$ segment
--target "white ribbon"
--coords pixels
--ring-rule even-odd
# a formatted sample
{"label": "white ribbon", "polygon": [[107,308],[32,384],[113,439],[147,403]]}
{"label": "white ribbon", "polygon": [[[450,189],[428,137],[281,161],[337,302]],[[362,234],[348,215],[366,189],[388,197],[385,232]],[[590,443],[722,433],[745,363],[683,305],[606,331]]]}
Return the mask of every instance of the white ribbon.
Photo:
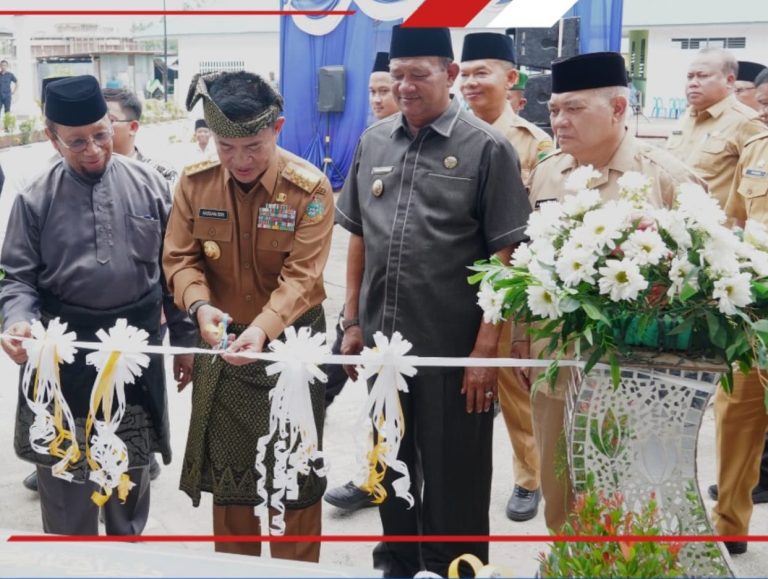
{"label": "white ribbon", "polygon": [[[274,340],[269,345],[270,350],[282,359],[264,368],[268,376],[279,374],[276,386],[269,392],[270,404],[269,432],[258,440],[255,467],[258,475],[257,490],[262,503],[255,509],[255,514],[262,519],[262,532],[281,535],[285,532],[284,511],[284,499],[293,500],[299,498],[298,475],[308,476],[313,470],[318,476],[325,476],[328,466],[320,449],[310,393],[310,386],[315,379],[325,383],[328,377],[317,366],[317,360],[322,359],[329,351],[324,333],[312,335],[309,327],[299,328],[298,333],[293,326],[285,329],[285,342]],[[273,493],[269,498],[266,489],[267,469],[265,463],[267,446],[275,436],[274,448]],[[276,513],[270,526],[269,507],[275,509]]]}
{"label": "white ribbon", "polygon": [[[121,500],[135,484],[126,478],[129,464],[127,446],[116,433],[125,412],[125,384],[133,384],[150,362],[150,357],[139,351],[147,346],[148,332],[128,325],[126,319],[119,319],[107,334],[102,328],[96,334],[105,348],[87,355],[85,363],[95,366],[98,372],[91,394],[89,416],[94,428],[94,434],[87,443],[90,471],[89,478],[101,487],[104,497],[108,498],[114,489],[120,487]],[[99,413],[104,419],[97,419]]]}
{"label": "white ribbon", "polygon": [[[59,371],[59,363],[73,363],[76,350],[72,345],[76,337],[74,332],[66,333],[67,325],[56,318],[49,323],[47,329],[38,321],[34,321],[31,326],[33,339],[25,341],[23,346],[29,356],[22,375],[22,388],[27,404],[35,416],[29,431],[29,441],[33,450],[40,454],[60,456],[60,460],[52,466],[52,475],[71,482],[73,475],[67,470],[80,456],[76,435],[76,428],[74,418],[62,392]],[[60,445],[68,439],[70,443],[63,449]]]}
{"label": "white ribbon", "polygon": [[[387,468],[391,468],[401,475],[392,484],[396,496],[408,501],[409,508],[414,505],[414,499],[410,492],[410,476],[406,463],[397,459],[405,427],[403,413],[399,398],[399,391],[408,392],[408,386],[404,376],[412,377],[418,372],[413,364],[416,356],[405,356],[411,349],[413,344],[403,339],[399,331],[393,334],[391,341],[379,331],[373,335],[375,348],[364,348],[360,357],[362,361],[359,369],[360,379],[367,380],[376,375],[361,420],[361,426],[371,432],[370,441],[365,453],[357,458],[366,464],[367,481],[355,480],[364,488],[373,493],[376,500],[381,502],[387,495],[380,483]],[[378,462],[383,465],[383,471],[377,471]],[[376,445],[373,444],[374,433],[370,430],[375,431]]]}

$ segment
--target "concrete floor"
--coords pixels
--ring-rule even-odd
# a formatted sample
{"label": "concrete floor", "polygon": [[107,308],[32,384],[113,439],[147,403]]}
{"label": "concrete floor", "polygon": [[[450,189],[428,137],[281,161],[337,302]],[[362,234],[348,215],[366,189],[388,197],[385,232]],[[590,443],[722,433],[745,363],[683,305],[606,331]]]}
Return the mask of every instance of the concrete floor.
{"label": "concrete floor", "polygon": [[[169,393],[173,443],[175,460],[152,485],[152,506],[146,534],[211,534],[210,500],[205,496],[200,508],[193,508],[187,496],[178,490],[180,468],[189,416],[191,388],[178,395],[173,388]],[[16,366],[5,356],[0,354],[0,372],[7,377],[0,391],[0,478],[0,528],[37,533],[41,532],[39,505],[36,495],[23,488],[20,482],[32,468],[15,457],[12,446],[13,420],[16,404]],[[353,441],[357,435],[355,428],[365,397],[365,390],[361,385],[349,384],[329,409],[326,422],[324,446],[331,465],[328,485],[333,486],[347,481],[355,470]],[[526,523],[513,523],[504,514],[505,505],[512,489],[511,448],[503,421],[497,419],[494,432],[494,473],[491,512],[491,533],[499,535],[530,535],[546,533],[542,515]],[[8,213],[16,189],[43,167],[42,162],[53,153],[48,143],[0,150],[0,160],[7,177],[6,187],[0,199],[0,231],[4,231]],[[138,145],[150,156],[181,164],[190,146],[186,141],[191,131],[191,122],[179,122],[141,128]],[[521,577],[532,576],[537,568],[536,557],[546,544],[523,543],[492,543],[490,553],[491,562],[503,568],[510,576]],[[371,566],[371,544],[327,543],[322,548],[321,563],[340,572],[346,570],[355,575],[375,573]],[[323,533],[328,534],[379,534],[381,529],[376,509],[367,509],[351,514],[325,504],[323,518]],[[331,255],[326,271],[326,287],[329,298],[326,307],[330,326],[343,301],[346,233],[336,227]],[[698,448],[700,485],[702,489],[715,480],[714,421],[710,410],[705,417]],[[733,568],[737,576],[765,576],[768,565],[768,544],[752,543],[747,554],[734,558]],[[169,548],[175,554],[180,550],[194,556],[210,556],[222,563],[215,574],[236,576],[240,573],[228,571],[233,556],[216,559],[211,543],[180,543]],[[751,533],[768,536],[768,505],[757,505],[753,514]],[[155,576],[184,574],[183,569],[177,567],[174,572],[156,571]],[[0,551],[0,576],[2,572],[3,553],[14,548],[6,544]],[[183,145],[168,142],[171,135],[185,138]],[[203,567],[189,567],[189,574],[201,575]],[[711,509],[712,503],[707,497],[706,504]]]}

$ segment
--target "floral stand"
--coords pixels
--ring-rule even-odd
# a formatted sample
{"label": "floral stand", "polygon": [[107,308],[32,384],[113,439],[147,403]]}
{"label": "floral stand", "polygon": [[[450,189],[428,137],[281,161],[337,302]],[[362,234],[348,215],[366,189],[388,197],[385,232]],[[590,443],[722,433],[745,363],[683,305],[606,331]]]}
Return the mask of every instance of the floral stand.
{"label": "floral stand", "polygon": [[[717,387],[722,365],[694,362],[665,353],[640,362],[636,360],[621,365],[621,382],[618,388],[613,387],[610,368],[597,366],[586,376],[575,371],[567,403],[566,429],[569,470],[575,490],[584,489],[589,472],[594,477],[595,487],[608,493],[620,492],[629,510],[637,511],[654,493],[660,508],[662,533],[670,535],[705,535],[714,533],[699,491],[696,474],[697,439],[706,405]],[[720,545],[711,543],[687,543],[679,554],[687,576],[733,576]]]}

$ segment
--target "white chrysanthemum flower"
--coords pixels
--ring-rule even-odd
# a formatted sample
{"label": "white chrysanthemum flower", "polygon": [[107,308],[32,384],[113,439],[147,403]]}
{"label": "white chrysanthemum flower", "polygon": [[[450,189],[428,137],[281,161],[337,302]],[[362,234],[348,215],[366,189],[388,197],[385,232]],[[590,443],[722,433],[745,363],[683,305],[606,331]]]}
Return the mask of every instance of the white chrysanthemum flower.
{"label": "white chrysanthemum flower", "polygon": [[751,289],[750,285],[751,279],[751,274],[743,272],[736,275],[722,278],[714,282],[713,298],[718,300],[718,308],[721,313],[728,315],[732,315],[736,313],[737,309],[749,305],[752,301]]}
{"label": "white chrysanthemum flower", "polygon": [[558,276],[566,286],[573,287],[584,281],[590,284],[596,283],[594,277],[597,272],[594,266],[596,261],[596,255],[591,251],[587,249],[581,249],[572,251],[563,251],[555,266]]}
{"label": "white chrysanthemum flower", "polygon": [[605,267],[601,267],[599,270],[601,277],[599,281],[600,294],[609,294],[610,299],[615,302],[626,300],[632,300],[636,299],[640,291],[645,290],[648,286],[648,281],[641,275],[638,265],[633,261],[629,259],[624,259],[620,260],[608,260]]}
{"label": "white chrysanthemum flower", "polygon": [[576,217],[582,215],[597,206],[601,200],[601,196],[599,191],[595,189],[584,189],[579,191],[574,195],[566,195],[563,200],[562,204],[565,215],[572,217]]}
{"label": "white chrysanthemum flower", "polygon": [[725,214],[717,200],[706,192],[701,186],[693,183],[683,183],[679,185],[677,199],[679,210],[684,216],[705,228],[721,224],[725,222],[726,218]]}
{"label": "white chrysanthemum flower", "polygon": [[631,171],[624,174],[616,181],[620,188],[619,193],[621,198],[631,203],[635,208],[644,209],[650,206],[648,199],[648,193],[652,187],[652,183],[651,179],[640,173]]}
{"label": "white chrysanthemum flower", "polygon": [[698,280],[694,274],[695,266],[687,258],[684,254],[673,257],[671,264],[669,276],[672,283],[666,294],[671,298],[680,294],[683,288],[686,283],[695,289],[699,288]]}
{"label": "white chrysanthemum flower", "polygon": [[761,222],[753,219],[748,219],[745,225],[743,238],[745,242],[763,251],[768,251],[768,227]]}
{"label": "white chrysanthemum flower", "polygon": [[730,230],[718,225],[714,225],[708,230],[709,236],[705,241],[700,254],[714,274],[721,276],[728,276],[735,275],[740,269],[738,257],[741,252],[741,245],[739,241]]}
{"label": "white chrysanthemum flower", "polygon": [[623,216],[619,214],[612,208],[605,207],[587,213],[584,217],[584,221],[582,226],[573,232],[573,237],[588,247],[600,248],[607,245],[612,250],[615,246],[615,240],[622,236]]}
{"label": "white chrysanthemum flower", "polygon": [[564,189],[568,191],[578,192],[584,189],[588,189],[592,180],[601,177],[601,173],[595,170],[592,165],[588,165],[584,166],[579,166],[570,173],[565,182]]}
{"label": "white chrysanthemum flower", "polygon": [[482,282],[478,294],[478,304],[483,311],[483,318],[486,323],[498,323],[502,318],[502,310],[504,302],[505,290],[496,291],[490,283],[486,282]]}
{"label": "white chrysanthemum flower", "polygon": [[657,232],[650,229],[634,231],[622,245],[622,249],[626,257],[630,258],[637,262],[639,266],[648,265],[656,265],[664,255],[666,255],[669,251],[662,238]]}
{"label": "white chrysanthemum flower", "polygon": [[628,171],[616,180],[621,190],[628,191],[638,191],[645,190],[651,187],[652,183],[651,179],[641,173],[633,171]]}
{"label": "white chrysanthemum flower", "polygon": [[553,243],[549,240],[538,239],[530,244],[530,249],[533,255],[532,259],[546,265],[553,265],[555,262],[555,249]]}
{"label": "white chrysanthemum flower", "polygon": [[751,268],[759,278],[763,278],[768,277],[768,253],[759,249],[753,248],[748,257],[749,261],[749,265]]}
{"label": "white chrysanthemum flower", "polygon": [[557,286],[553,268],[554,262],[551,264],[545,264],[537,259],[533,259],[529,264],[528,269],[530,274],[537,283],[545,287],[553,289]]}
{"label": "white chrysanthemum flower", "polygon": [[692,238],[685,221],[684,215],[676,211],[672,211],[668,209],[657,209],[652,212],[652,217],[656,220],[657,226],[668,234],[677,245],[679,249],[688,249],[692,247]]}
{"label": "white chrysanthemum flower", "polygon": [[527,267],[533,255],[531,249],[527,243],[522,243],[516,248],[511,257],[510,263],[514,267]]}
{"label": "white chrysanthemum flower", "polygon": [[528,297],[527,301],[529,308],[534,315],[551,319],[558,319],[562,314],[560,307],[560,299],[553,289],[540,286],[536,286],[532,285],[527,288],[526,292]]}
{"label": "white chrysanthemum flower", "polygon": [[532,240],[543,239],[549,240],[553,239],[561,232],[562,224],[560,220],[563,214],[562,204],[556,202],[548,202],[541,205],[538,210],[531,213],[529,217],[528,225],[525,232]]}

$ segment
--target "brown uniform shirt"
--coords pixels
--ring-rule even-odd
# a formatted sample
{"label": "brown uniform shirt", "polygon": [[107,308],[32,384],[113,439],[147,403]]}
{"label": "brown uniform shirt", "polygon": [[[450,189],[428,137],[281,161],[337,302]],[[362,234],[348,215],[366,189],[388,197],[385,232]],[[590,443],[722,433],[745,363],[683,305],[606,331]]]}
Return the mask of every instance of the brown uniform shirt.
{"label": "brown uniform shirt", "polygon": [[666,147],[673,155],[691,167],[697,175],[706,181],[710,193],[725,207],[735,173],[736,165],[745,143],[753,136],[765,130],[765,126],[758,120],[758,112],[740,102],[731,95],[705,110],[697,113],[690,107],[683,116],[678,125],[667,140]]}
{"label": "brown uniform shirt", "polygon": [[[618,149],[606,166],[596,168],[602,175],[598,180],[590,182],[592,187],[599,190],[605,200],[617,199],[619,191],[618,180],[625,172],[635,171],[651,178],[653,182],[650,201],[654,207],[671,207],[674,201],[677,187],[680,183],[691,182],[706,186],[688,167],[663,150],[635,139],[632,135],[627,132]],[[540,162],[535,169],[531,177],[530,194],[531,205],[535,208],[548,201],[561,201],[565,195],[564,184],[571,171],[579,166],[571,155],[558,151]],[[559,397],[564,395],[570,371],[566,369],[559,374],[555,393],[551,394],[546,384],[541,391]],[[531,357],[536,358],[546,348],[547,340],[531,343]],[[541,370],[535,369],[530,372],[534,380]],[[516,328],[516,335],[520,335],[520,328]]]}
{"label": "brown uniform shirt", "polygon": [[726,206],[726,212],[729,217],[743,223],[748,219],[754,219],[768,225],[768,130],[752,138],[746,143],[741,157],[736,168],[736,172]]}
{"label": "brown uniform shirt", "polygon": [[532,123],[515,114],[508,103],[501,116],[491,125],[506,137],[516,150],[520,159],[521,167],[521,176],[524,184],[528,187],[530,175],[538,161],[542,159],[554,150],[553,141],[547,133]]}
{"label": "brown uniform shirt", "polygon": [[243,192],[229,172],[216,161],[207,161],[187,168],[177,186],[165,240],[163,265],[169,286],[179,307],[185,309],[198,300],[208,300],[216,307],[231,315],[235,323],[256,325],[264,330],[271,341],[308,309],[321,303],[325,297],[322,275],[330,250],[334,211],[334,202],[329,181],[318,169],[302,159],[278,147],[275,159],[250,191]]}

